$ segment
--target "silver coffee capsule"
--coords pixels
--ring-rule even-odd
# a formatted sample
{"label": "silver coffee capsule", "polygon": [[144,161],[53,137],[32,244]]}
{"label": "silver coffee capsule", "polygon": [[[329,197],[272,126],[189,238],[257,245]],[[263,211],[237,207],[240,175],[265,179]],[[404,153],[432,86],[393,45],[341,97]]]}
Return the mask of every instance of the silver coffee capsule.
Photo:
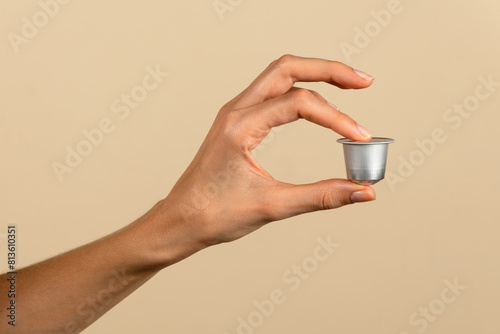
{"label": "silver coffee capsule", "polygon": [[385,175],[388,147],[389,144],[394,142],[395,139],[379,137],[374,137],[369,141],[355,141],[345,138],[338,139],[337,142],[342,143],[343,147],[346,169],[348,179],[359,184],[366,185],[372,185],[383,179]]}

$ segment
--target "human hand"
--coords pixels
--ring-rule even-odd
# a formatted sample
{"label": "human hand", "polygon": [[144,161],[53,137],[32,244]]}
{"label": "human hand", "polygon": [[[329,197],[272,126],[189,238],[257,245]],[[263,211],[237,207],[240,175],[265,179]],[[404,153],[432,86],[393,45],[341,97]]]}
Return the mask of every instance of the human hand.
{"label": "human hand", "polygon": [[[64,331],[80,332],[152,277],[160,270],[208,246],[237,239],[255,230],[269,222],[316,210],[329,209],[352,203],[373,200],[376,195],[369,186],[359,185],[347,180],[333,179],[306,185],[294,185],[277,181],[256,163],[251,151],[263,140],[273,127],[303,118],[333,130],[346,137],[356,140],[369,140],[371,135],[315,92],[293,87],[297,81],[324,81],[342,88],[365,88],[373,82],[372,78],[343,64],[324,60],[284,56],[274,62],[245,90],[220,110],[206,138],[192,162],[168,195],[143,216],[115,233],[61,255],[20,270],[18,304],[20,314],[25,315],[25,320],[16,326],[22,333]],[[0,290],[8,289],[10,273],[2,276]],[[5,322],[0,328],[1,333],[15,331]],[[90,308],[99,301],[104,294],[107,303]],[[0,306],[7,308],[9,300],[0,298]],[[94,304],[89,296],[96,296]]]}
{"label": "human hand", "polygon": [[194,159],[163,202],[161,210],[165,210],[164,214],[178,222],[175,228],[179,235],[195,239],[206,246],[237,239],[259,228],[267,223],[312,211],[337,208],[346,204],[375,200],[375,192],[368,186],[359,185],[345,179],[332,179],[304,185],[295,185],[277,181],[258,164],[251,153],[274,127],[303,118],[332,130],[352,140],[370,140],[371,134],[327,101],[317,92],[294,87],[295,82],[323,81],[343,89],[361,89],[371,85],[373,78],[342,63],[318,59],[304,58],[287,55],[275,61],[246,89],[222,108]]}

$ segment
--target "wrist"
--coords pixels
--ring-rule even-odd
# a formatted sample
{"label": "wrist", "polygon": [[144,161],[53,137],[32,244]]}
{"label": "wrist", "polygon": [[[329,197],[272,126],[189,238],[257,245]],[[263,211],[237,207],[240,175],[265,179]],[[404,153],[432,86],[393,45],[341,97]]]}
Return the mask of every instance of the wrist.
{"label": "wrist", "polygon": [[163,199],[154,205],[149,211],[130,226],[130,231],[136,243],[138,242],[142,244],[144,267],[159,270],[178,262],[204,248],[209,247],[208,243],[203,241],[199,234],[191,223],[186,221],[182,214],[176,210],[175,206],[169,204],[167,199]]}

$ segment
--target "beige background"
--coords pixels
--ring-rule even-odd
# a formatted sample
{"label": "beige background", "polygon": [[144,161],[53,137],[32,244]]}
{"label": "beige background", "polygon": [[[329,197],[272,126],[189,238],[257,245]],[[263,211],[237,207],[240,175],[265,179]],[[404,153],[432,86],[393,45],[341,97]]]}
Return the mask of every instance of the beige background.
{"label": "beige background", "polygon": [[[211,1],[73,1],[61,6],[58,13],[16,52],[6,36],[11,32],[21,34],[22,17],[30,18],[41,9],[37,1],[0,1],[0,73],[1,237],[5,238],[7,224],[18,224],[20,264],[24,266],[98,238],[134,220],[166,194],[195,154],[220,106],[244,89],[269,62],[285,53],[341,60],[376,77],[373,87],[364,91],[342,91],[324,84],[308,84],[376,134],[397,139],[390,149],[388,172],[398,174],[401,159],[416,159],[420,164],[400,182],[386,180],[375,186],[379,200],[334,211],[305,215],[272,224],[236,242],[208,249],[162,272],[84,333],[237,333],[238,317],[247,318],[255,309],[254,302],[269,298],[271,290],[280,289],[287,299],[254,333],[420,333],[424,327],[409,324],[412,313],[431,304],[436,308],[446,279],[468,287],[427,325],[425,333],[498,333],[500,326],[499,169],[500,165],[498,137],[500,87],[455,129],[444,118],[448,109],[473,96],[480,76],[500,81],[499,1],[490,0],[466,1],[401,1],[402,12],[392,16],[390,24],[373,33],[369,45],[347,59],[340,49],[342,43],[354,44],[355,28],[373,25],[371,12],[387,8],[389,0],[365,1],[232,1],[231,9],[220,19]],[[257,158],[276,179],[298,183],[345,176],[342,151],[335,134],[301,120],[275,132],[257,152]],[[116,129],[76,168],[59,182],[51,166],[54,161],[64,162],[66,145],[74,147],[84,138],[80,131],[93,128],[104,118],[111,118]],[[124,121],[111,112],[110,103],[142,82],[146,66],[159,67],[170,74]],[[313,254],[318,239],[329,236],[341,246],[293,292],[281,275]],[[447,140],[421,161],[415,140],[428,139],[435,128],[443,129]]]}

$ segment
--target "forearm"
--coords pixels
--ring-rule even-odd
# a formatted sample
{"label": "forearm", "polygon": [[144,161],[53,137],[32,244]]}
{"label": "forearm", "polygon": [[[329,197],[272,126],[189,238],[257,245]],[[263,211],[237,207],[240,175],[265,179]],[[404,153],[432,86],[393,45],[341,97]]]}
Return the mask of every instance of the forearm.
{"label": "forearm", "polygon": [[[56,257],[18,271],[16,281],[16,309],[17,317],[15,327],[7,324],[8,318],[4,317],[0,323],[0,333],[77,333],[87,327],[156,274],[161,269],[186,257],[204,247],[185,237],[186,231],[183,227],[183,222],[174,217],[167,217],[169,210],[165,210],[163,200],[141,218],[119,231],[99,240]],[[2,310],[7,310],[7,296],[8,286],[7,275],[1,275],[0,288],[2,301],[0,305]]]}

